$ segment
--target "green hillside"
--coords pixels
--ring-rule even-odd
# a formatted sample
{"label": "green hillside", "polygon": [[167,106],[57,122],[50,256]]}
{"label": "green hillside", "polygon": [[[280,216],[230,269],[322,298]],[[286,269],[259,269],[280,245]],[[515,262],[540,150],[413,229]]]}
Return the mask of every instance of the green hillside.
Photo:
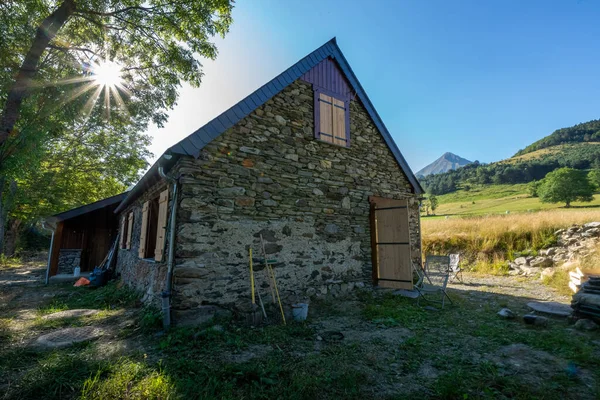
{"label": "green hillside", "polygon": [[571,127],[558,129],[551,134],[531,144],[524,149],[517,152],[514,156],[518,156],[533,152],[538,150],[550,147],[570,143],[577,143],[600,142],[600,120],[592,120],[592,121],[581,123]]}
{"label": "green hillside", "polygon": [[528,193],[526,184],[517,184],[515,185],[482,185],[471,188],[467,191],[461,189],[449,194],[438,196],[439,204],[436,214],[437,217],[497,214],[528,212],[557,209],[575,211],[585,208],[600,208],[600,195],[596,195],[591,203],[573,203],[571,209],[565,209],[563,204],[553,204],[543,203],[537,198],[531,197]]}
{"label": "green hillside", "polygon": [[600,120],[594,120],[568,128],[560,129],[520,151],[512,158],[488,164],[481,164],[477,161],[456,170],[420,178],[419,181],[428,193],[440,195],[454,192],[459,189],[479,185],[506,185],[523,184],[542,179],[550,172],[563,167],[587,170],[594,168],[600,168]]}

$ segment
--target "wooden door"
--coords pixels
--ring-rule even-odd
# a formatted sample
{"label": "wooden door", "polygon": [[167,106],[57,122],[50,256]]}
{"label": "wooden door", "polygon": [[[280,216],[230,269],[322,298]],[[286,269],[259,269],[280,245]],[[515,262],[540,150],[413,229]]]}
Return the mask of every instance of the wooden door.
{"label": "wooden door", "polygon": [[409,229],[408,206],[407,200],[397,200],[375,197],[371,197],[371,220],[373,275],[374,283],[381,287],[413,290],[411,251]]}

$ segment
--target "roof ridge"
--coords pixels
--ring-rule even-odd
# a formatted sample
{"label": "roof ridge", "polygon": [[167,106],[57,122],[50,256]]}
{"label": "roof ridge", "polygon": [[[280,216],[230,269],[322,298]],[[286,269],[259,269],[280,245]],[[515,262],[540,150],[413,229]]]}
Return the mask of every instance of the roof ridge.
{"label": "roof ridge", "polygon": [[[409,166],[382,120],[337,44],[337,38],[334,37],[298,61],[231,107],[165,151],[164,154],[191,156],[197,158],[204,147],[223,133],[273,97],[316,65],[328,57],[334,59],[353,88],[384,139],[407,178],[413,187],[416,194],[424,193],[423,189]],[[129,193],[127,197],[119,206],[116,211],[120,211],[138,195],[149,179],[159,179],[157,174],[159,159]],[[173,165],[175,160],[170,160],[168,164]]]}

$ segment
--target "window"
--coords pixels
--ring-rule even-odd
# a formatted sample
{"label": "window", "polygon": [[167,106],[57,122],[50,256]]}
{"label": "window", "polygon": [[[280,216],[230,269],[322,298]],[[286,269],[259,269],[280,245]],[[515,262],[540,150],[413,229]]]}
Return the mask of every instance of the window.
{"label": "window", "polygon": [[155,199],[145,202],[142,209],[142,224],[140,237],[139,254],[139,258],[154,258],[154,254],[156,246],[156,242],[158,219],[159,199],[155,197]]}
{"label": "window", "polygon": [[315,89],[315,137],[319,140],[341,146],[350,147],[350,142],[349,99],[344,100],[338,95],[319,89]]}
{"label": "window", "polygon": [[169,192],[168,189],[160,193],[159,197],[148,201],[143,204],[142,213],[142,220],[140,238],[140,243],[138,252],[139,258],[153,258],[157,261],[162,261],[164,257],[164,251],[168,209],[168,204]]}

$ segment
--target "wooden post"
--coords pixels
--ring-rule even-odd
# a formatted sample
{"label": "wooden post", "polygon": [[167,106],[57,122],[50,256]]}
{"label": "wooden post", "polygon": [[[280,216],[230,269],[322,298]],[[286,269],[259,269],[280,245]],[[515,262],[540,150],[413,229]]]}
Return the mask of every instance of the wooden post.
{"label": "wooden post", "polygon": [[50,258],[51,256],[50,263],[50,271],[49,276],[53,276],[57,274],[58,270],[58,262],[61,245],[62,241],[64,222],[62,221],[57,223],[56,228],[54,232],[54,238],[53,245],[51,251]]}

